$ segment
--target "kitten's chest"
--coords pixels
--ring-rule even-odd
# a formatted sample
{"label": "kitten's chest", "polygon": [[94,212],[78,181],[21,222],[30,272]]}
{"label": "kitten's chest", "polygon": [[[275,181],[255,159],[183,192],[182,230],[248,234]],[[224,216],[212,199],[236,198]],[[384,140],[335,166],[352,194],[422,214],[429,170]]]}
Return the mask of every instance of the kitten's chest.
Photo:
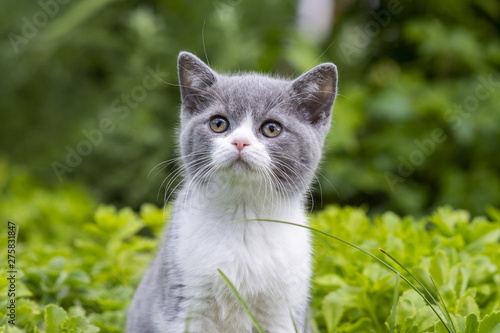
{"label": "kitten's chest", "polygon": [[[178,259],[181,264],[187,284],[218,294],[227,289],[217,270],[220,270],[231,280],[240,293],[248,295],[278,293],[301,281],[309,274],[310,262],[310,250],[309,233],[305,228],[271,222],[242,221],[240,220],[255,218],[257,214],[247,209],[237,209],[212,206],[208,208],[186,210],[180,214]],[[301,208],[288,206],[284,211],[275,210],[268,218],[259,211],[258,217],[293,222],[302,225],[306,225],[306,218]]]}

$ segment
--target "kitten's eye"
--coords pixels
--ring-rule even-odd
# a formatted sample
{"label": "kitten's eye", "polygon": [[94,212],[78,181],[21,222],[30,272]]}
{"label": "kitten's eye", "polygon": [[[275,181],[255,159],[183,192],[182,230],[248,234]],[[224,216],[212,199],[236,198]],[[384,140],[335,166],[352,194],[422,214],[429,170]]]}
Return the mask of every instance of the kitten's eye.
{"label": "kitten's eye", "polygon": [[225,132],[229,127],[229,123],[226,118],[219,116],[215,116],[217,117],[213,117],[210,122],[210,127],[214,132],[219,133]]}
{"label": "kitten's eye", "polygon": [[281,125],[277,124],[279,123],[271,122],[266,122],[261,128],[262,134],[266,136],[267,137],[272,138],[277,136],[281,133],[282,129]]}

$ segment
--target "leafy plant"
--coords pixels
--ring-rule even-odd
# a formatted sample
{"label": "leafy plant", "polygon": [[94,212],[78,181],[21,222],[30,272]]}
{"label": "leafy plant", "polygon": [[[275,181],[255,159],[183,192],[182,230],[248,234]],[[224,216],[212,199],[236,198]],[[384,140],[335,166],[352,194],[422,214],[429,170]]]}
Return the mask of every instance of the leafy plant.
{"label": "leafy plant", "polygon": [[[311,216],[311,227],[344,240],[366,251],[370,256],[343,243],[318,235],[315,239],[315,260],[311,324],[315,332],[448,332],[446,327],[436,316],[434,309],[444,318],[434,300],[446,305],[455,332],[496,333],[500,309],[500,210],[490,207],[488,217],[471,218],[466,211],[442,207],[426,218],[400,217],[390,212],[370,218],[362,208],[331,206]],[[29,175],[23,172],[0,173],[0,202],[6,215],[19,226],[17,249],[16,327],[8,326],[6,312],[8,281],[0,278],[0,331],[19,332],[95,332],[123,332],[128,305],[144,271],[153,257],[170,211],[145,203],[137,213],[129,208],[116,209],[112,206],[95,206],[84,191],[75,186],[49,187],[34,183]],[[379,247],[394,256],[407,270],[396,274],[373,259],[384,261],[394,269],[399,267],[379,251]],[[411,279],[410,272],[423,284],[415,291],[404,283],[399,283],[399,278]],[[0,259],[1,274],[6,277],[6,257]],[[38,212],[43,210],[51,225],[46,227]],[[36,184],[23,191],[17,191],[19,184]],[[0,228],[0,239],[6,239],[7,228]],[[35,194],[45,200],[31,200]],[[29,208],[18,203],[28,202]],[[64,210],[67,206],[79,209]],[[422,294],[431,302],[425,303]]]}
{"label": "leafy plant", "polygon": [[[408,272],[402,272],[409,278],[410,269],[423,285],[416,291],[403,284],[397,288],[401,290],[396,305],[391,307],[391,292],[397,285],[397,276],[392,276],[381,266],[369,261],[369,257],[356,250],[334,243],[319,242],[316,248],[316,296],[313,302],[317,327],[328,332],[355,332],[362,326],[365,332],[381,332],[392,327],[394,332],[431,332],[438,329],[447,331],[444,325],[433,312],[434,300],[441,299],[438,294],[442,295],[442,304],[446,304],[456,332],[464,332],[464,327],[456,323],[472,313],[478,318],[488,321],[485,315],[499,312],[499,255],[491,253],[498,252],[500,235],[500,223],[477,218],[470,222],[466,211],[454,211],[450,208],[442,208],[431,217],[416,221],[409,217],[402,219],[391,213],[386,213],[371,220],[366,217],[362,209],[331,207],[313,217],[313,226],[325,232],[331,232],[348,241],[367,249],[383,248],[392,253],[397,253],[403,265],[408,268]],[[456,226],[451,233],[444,234],[431,222]],[[493,220],[499,210],[490,209]],[[382,259],[377,251],[372,251],[372,255]],[[426,303],[422,295],[431,300],[431,304]],[[432,275],[436,281],[435,286],[430,278]]]}

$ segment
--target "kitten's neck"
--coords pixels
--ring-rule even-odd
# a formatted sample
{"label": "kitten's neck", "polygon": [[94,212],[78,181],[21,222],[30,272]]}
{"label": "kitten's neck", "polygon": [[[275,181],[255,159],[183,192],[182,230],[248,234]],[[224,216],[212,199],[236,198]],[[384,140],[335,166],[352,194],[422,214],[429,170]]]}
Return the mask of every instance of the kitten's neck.
{"label": "kitten's neck", "polygon": [[195,186],[189,186],[189,183],[180,193],[178,199],[183,210],[198,211],[213,219],[232,221],[246,219],[259,219],[290,220],[299,213],[303,217],[304,204],[302,195],[288,196],[284,196],[274,189],[271,184],[267,184],[262,182],[241,182],[224,179],[213,179],[209,184],[199,184]]}

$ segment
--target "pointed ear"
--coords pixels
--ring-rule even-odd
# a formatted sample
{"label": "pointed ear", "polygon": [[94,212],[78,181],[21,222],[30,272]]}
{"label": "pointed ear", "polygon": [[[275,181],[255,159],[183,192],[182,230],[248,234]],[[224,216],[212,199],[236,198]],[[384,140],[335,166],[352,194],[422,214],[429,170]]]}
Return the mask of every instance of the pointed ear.
{"label": "pointed ear", "polygon": [[209,97],[205,93],[207,88],[213,85],[217,79],[217,74],[212,70],[196,56],[188,52],[181,52],[178,57],[178,72],[180,87],[182,102],[186,108],[193,111],[199,109],[206,101]]}
{"label": "pointed ear", "polygon": [[303,112],[313,124],[323,123],[321,124],[329,123],[330,116],[337,90],[337,70],[335,65],[331,63],[323,63],[303,74],[292,82],[291,88],[292,90],[292,97],[298,102],[300,112]]}

